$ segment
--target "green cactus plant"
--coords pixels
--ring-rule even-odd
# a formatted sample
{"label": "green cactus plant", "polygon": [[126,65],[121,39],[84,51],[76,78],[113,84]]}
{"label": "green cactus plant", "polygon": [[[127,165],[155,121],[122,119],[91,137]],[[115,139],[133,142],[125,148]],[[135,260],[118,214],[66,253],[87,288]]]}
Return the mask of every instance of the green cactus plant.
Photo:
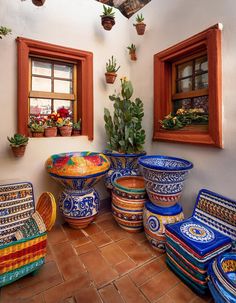
{"label": "green cactus plant", "polygon": [[110,31],[115,23],[115,12],[114,12],[112,7],[106,7],[104,4],[103,6],[103,14],[101,16],[101,22],[104,29]]}
{"label": "green cactus plant", "polygon": [[138,13],[136,17],[136,22],[138,23],[142,23],[144,20],[144,18],[141,12],[140,16]]}
{"label": "green cactus plant", "polygon": [[3,37],[3,36],[7,36],[7,35],[12,33],[12,30],[6,27],[0,26],[0,39],[4,38]]}
{"label": "green cactus plant", "polygon": [[114,57],[113,55],[111,58],[111,60],[110,58],[106,64],[106,71],[109,73],[115,73],[119,70],[120,66],[117,67],[117,63],[115,58]]}

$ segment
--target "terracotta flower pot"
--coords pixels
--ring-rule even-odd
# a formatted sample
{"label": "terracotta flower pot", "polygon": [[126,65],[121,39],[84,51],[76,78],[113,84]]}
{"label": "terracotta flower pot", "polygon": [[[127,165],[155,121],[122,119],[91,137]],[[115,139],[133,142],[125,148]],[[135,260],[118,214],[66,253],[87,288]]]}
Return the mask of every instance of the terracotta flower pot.
{"label": "terracotta flower pot", "polygon": [[145,30],[146,26],[146,24],[144,23],[138,23],[134,25],[136,28],[137,34],[140,35],[144,35]]}
{"label": "terracotta flower pot", "polygon": [[24,155],[26,147],[26,145],[22,145],[17,147],[11,146],[12,150],[13,153],[15,157],[22,157]]}
{"label": "terracotta flower pot", "polygon": [[56,137],[57,135],[57,127],[49,127],[45,128],[45,129],[44,133],[45,137]]}
{"label": "terracotta flower pot", "polygon": [[130,52],[130,58],[132,61],[136,61],[137,60],[136,53],[137,52]]}
{"label": "terracotta flower pot", "polygon": [[110,16],[101,16],[101,23],[104,29],[110,31],[112,28],[114,24],[115,26],[115,21],[114,17]]}
{"label": "terracotta flower pot", "polygon": [[117,76],[117,74],[116,73],[108,72],[106,74],[105,72],[106,82],[106,83],[113,84],[114,83]]}
{"label": "terracotta flower pot", "polygon": [[43,6],[43,4],[44,4],[46,0],[32,0],[32,3],[37,6]]}
{"label": "terracotta flower pot", "polygon": [[72,132],[72,126],[63,126],[59,128],[60,134],[62,136],[71,136]]}
{"label": "terracotta flower pot", "polygon": [[32,137],[43,137],[44,136],[44,132],[32,132]]}
{"label": "terracotta flower pot", "polygon": [[72,136],[77,136],[81,135],[81,130],[73,129],[72,132]]}

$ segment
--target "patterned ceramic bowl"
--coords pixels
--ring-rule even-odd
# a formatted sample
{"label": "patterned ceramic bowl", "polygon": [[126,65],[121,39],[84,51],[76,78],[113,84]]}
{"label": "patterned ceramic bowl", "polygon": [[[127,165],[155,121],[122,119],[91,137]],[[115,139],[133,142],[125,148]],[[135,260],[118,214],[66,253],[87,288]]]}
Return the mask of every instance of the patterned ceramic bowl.
{"label": "patterned ceramic bowl", "polygon": [[139,176],[123,176],[125,177],[120,177],[116,179],[112,182],[113,187],[113,191],[116,195],[121,196],[128,199],[141,199],[145,198],[146,195],[145,184],[143,177]]}
{"label": "patterned ceramic bowl", "polygon": [[183,183],[187,176],[189,171],[193,166],[192,162],[179,158],[156,155],[152,155],[150,156],[145,156],[141,157],[138,161],[140,165],[141,171],[145,180],[145,185],[150,201],[158,206],[167,207],[171,206],[177,203],[180,199],[183,187]]}

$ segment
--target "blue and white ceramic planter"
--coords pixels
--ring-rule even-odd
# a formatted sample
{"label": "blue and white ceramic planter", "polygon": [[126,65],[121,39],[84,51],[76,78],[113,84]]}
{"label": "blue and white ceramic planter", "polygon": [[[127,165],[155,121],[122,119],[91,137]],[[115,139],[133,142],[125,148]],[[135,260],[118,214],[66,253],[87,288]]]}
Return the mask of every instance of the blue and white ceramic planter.
{"label": "blue and white ceramic planter", "polygon": [[209,288],[216,303],[236,303],[236,252],[230,252],[228,253],[224,253],[218,256],[210,265],[208,269],[209,280],[208,283]]}
{"label": "blue and white ceramic planter", "polygon": [[140,172],[138,162],[138,158],[147,154],[145,152],[134,154],[128,154],[116,153],[108,151],[105,151],[104,154],[106,155],[110,162],[110,168],[105,178],[105,184],[108,189],[113,189],[113,187],[112,183],[116,178],[124,176],[128,176],[130,175],[135,176],[140,175]]}
{"label": "blue and white ceramic planter", "polygon": [[146,236],[153,248],[161,252],[165,252],[165,245],[166,241],[165,232],[165,225],[171,223],[182,221],[184,218],[182,208],[179,204],[166,208],[161,207],[157,206],[150,202],[146,202],[144,207],[143,218],[144,228]]}
{"label": "blue and white ceramic planter", "polygon": [[149,198],[151,202],[159,206],[165,207],[169,207],[177,203],[180,199],[183,187],[184,181],[186,178],[190,169],[194,166],[192,163],[186,160],[179,158],[157,155],[153,155],[149,156],[144,156],[139,158],[138,162],[140,166],[141,171],[145,180],[145,185]]}

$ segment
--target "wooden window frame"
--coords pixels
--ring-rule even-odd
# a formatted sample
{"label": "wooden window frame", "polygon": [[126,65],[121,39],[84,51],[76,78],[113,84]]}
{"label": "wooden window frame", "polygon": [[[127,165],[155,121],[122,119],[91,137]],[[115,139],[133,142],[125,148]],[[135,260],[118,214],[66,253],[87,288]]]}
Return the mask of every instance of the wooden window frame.
{"label": "wooden window frame", "polygon": [[18,98],[18,132],[22,134],[28,135],[28,121],[29,113],[28,102],[25,101],[29,98],[29,57],[37,57],[46,58],[54,60],[67,61],[75,62],[77,66],[77,100],[79,100],[77,105],[78,117],[81,117],[82,123],[82,135],[87,135],[89,140],[93,140],[93,53],[89,52],[42,42],[21,37],[16,38],[17,43],[18,53]]}
{"label": "wooden window frame", "polygon": [[[154,125],[153,140],[187,143],[210,145],[222,148],[222,99],[221,74],[222,70],[221,63],[221,24],[217,24],[202,32],[191,37],[165,50],[154,55]],[[183,129],[181,130],[165,130],[161,129],[160,120],[161,120],[172,111],[172,63],[185,58],[206,51],[208,59],[208,94],[209,116],[208,131],[202,132],[201,129],[196,126],[192,127],[189,131]]]}

